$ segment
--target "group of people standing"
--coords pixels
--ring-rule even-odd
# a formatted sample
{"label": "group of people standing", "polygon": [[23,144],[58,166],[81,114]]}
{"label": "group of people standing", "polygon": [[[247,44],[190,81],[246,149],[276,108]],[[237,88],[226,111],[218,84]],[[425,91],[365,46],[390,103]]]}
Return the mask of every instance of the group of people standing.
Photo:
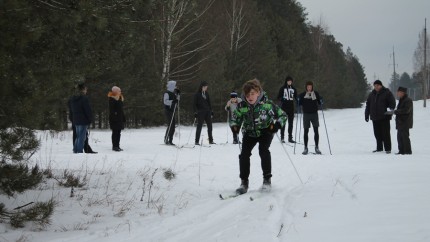
{"label": "group of people standing", "polygon": [[[90,124],[92,123],[93,117],[92,111],[89,99],[87,96],[88,87],[83,83],[79,83],[76,87],[76,93],[68,100],[69,118],[72,124],[73,134],[73,153],[88,153],[93,154],[97,153],[92,149],[88,143],[88,129]],[[124,128],[125,121],[126,121],[123,109],[123,104],[124,98],[119,87],[114,86],[108,94],[109,106],[109,122],[112,133],[111,140],[112,138],[112,150],[116,151],[120,151],[124,150],[120,146],[120,142],[121,132]]]}
{"label": "group of people standing", "polygon": [[[233,134],[233,144],[240,144],[238,137],[239,131],[243,133],[241,152],[239,156],[239,165],[241,184],[236,193],[242,194],[247,192],[249,183],[248,179],[250,172],[250,160],[251,152],[258,142],[263,174],[263,184],[262,189],[270,189],[271,183],[271,155],[269,149],[274,135],[281,129],[281,142],[285,142],[285,125],[288,121],[288,142],[295,143],[292,134],[294,117],[300,108],[303,115],[304,141],[304,155],[308,154],[308,135],[311,124],[314,132],[315,154],[321,154],[319,147],[319,122],[318,111],[323,104],[323,100],[319,93],[315,91],[313,83],[309,81],[305,83],[305,91],[298,95],[297,90],[293,85],[293,78],[287,75],[284,85],[280,88],[277,98],[279,105],[270,100],[257,79],[247,81],[242,87],[242,94],[240,98],[235,91],[230,93],[230,97],[224,109],[228,112],[228,122]],[[377,80],[373,84],[374,88],[367,98],[365,112],[365,122],[372,120],[374,133],[376,141],[376,149],[372,152],[382,152],[391,153],[390,122],[392,115],[396,115],[396,124],[399,155],[412,154],[409,132],[413,124],[413,104],[407,93],[407,89],[403,87],[398,87],[397,94],[399,101],[396,109],[396,101],[391,91],[383,86],[381,81]],[[95,153],[88,144],[88,128],[92,121],[92,113],[89,100],[86,95],[88,90],[84,83],[76,85],[77,93],[68,100],[69,118],[72,123],[73,133],[73,153]],[[200,137],[203,123],[207,123],[208,139],[210,144],[215,144],[212,133],[212,124],[213,112],[209,95],[207,82],[201,82],[197,91],[193,97],[194,125],[197,121],[195,140],[195,145],[201,145]],[[126,121],[123,109],[124,98],[119,87],[115,86],[108,92],[109,112],[109,122],[112,133],[112,151],[124,151],[120,146],[121,131]],[[175,112],[179,108],[180,92],[176,81],[168,81],[166,91],[163,95],[163,101],[168,127],[165,134],[164,141],[166,145],[173,145],[173,137],[175,130]]]}
{"label": "group of people standing", "polygon": [[372,120],[375,139],[376,139],[376,149],[372,152],[381,152],[385,151],[389,155],[392,149],[390,130],[390,123],[393,114],[397,116],[395,120],[396,124],[398,147],[398,155],[408,155],[412,154],[412,150],[409,135],[409,131],[413,126],[413,103],[407,94],[407,88],[403,87],[398,87],[397,94],[399,101],[396,109],[396,102],[394,96],[390,90],[384,86],[380,80],[376,80],[373,84],[374,88],[367,98],[365,113],[365,122]]}

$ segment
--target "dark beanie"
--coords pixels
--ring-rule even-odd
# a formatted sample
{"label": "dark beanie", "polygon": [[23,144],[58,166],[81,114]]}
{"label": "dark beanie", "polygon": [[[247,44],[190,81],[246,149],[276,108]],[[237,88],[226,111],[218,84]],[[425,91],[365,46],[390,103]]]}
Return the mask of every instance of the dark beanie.
{"label": "dark beanie", "polygon": [[208,83],[206,81],[202,81],[200,85],[200,86],[204,87],[202,86],[208,86]]}
{"label": "dark beanie", "polygon": [[239,95],[234,91],[233,90],[230,94],[231,99],[232,98],[235,98]]}
{"label": "dark beanie", "polygon": [[402,92],[407,93],[407,88],[399,86],[397,91],[401,91]]}
{"label": "dark beanie", "polygon": [[377,84],[383,86],[382,82],[379,80],[375,80],[377,81],[374,81],[373,85]]}
{"label": "dark beanie", "polygon": [[285,82],[289,81],[293,81],[293,78],[291,76],[287,76],[285,79]]}

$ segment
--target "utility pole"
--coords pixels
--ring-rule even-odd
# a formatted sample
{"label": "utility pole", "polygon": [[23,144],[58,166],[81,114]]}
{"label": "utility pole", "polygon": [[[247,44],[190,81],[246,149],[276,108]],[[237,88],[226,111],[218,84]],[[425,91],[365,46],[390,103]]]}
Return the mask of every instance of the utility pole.
{"label": "utility pole", "polygon": [[426,103],[428,92],[428,84],[429,86],[428,79],[428,70],[426,61],[427,57],[427,38],[426,21],[426,17],[425,19],[424,38],[424,65],[423,74],[424,80],[423,78],[424,94],[423,98],[424,100],[423,107],[426,107]]}
{"label": "utility pole", "polygon": [[396,78],[397,74],[396,76],[396,69],[395,56],[394,45],[393,48],[393,73],[392,84],[392,88],[393,90],[391,91],[395,90],[395,89],[398,85]]}

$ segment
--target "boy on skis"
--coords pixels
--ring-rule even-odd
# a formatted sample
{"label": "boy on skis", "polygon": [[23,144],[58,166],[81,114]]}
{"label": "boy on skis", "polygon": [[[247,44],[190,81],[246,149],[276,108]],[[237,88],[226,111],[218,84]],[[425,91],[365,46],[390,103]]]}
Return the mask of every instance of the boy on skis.
{"label": "boy on skis", "polygon": [[[225,107],[225,109],[228,113],[228,119],[230,123],[232,119],[234,111],[236,110],[239,103],[242,102],[242,99],[238,97],[238,94],[234,91],[230,93],[230,99],[227,103]],[[233,133],[233,144],[237,144],[239,143],[238,138],[238,134],[234,132]]]}
{"label": "boy on skis", "polygon": [[259,142],[259,154],[261,158],[261,165],[263,172],[263,183],[262,190],[268,190],[271,186],[271,155],[269,149],[274,135],[281,127],[285,125],[286,119],[286,114],[276,105],[269,99],[263,90],[260,83],[256,78],[246,82],[243,86],[243,92],[242,96],[243,100],[233,114],[233,117],[229,123],[233,133],[238,133],[243,122],[242,130],[243,136],[241,153],[239,157],[241,185],[236,191],[237,194],[243,194],[247,192],[249,184],[248,178],[250,173],[250,160],[251,152],[255,145]]}

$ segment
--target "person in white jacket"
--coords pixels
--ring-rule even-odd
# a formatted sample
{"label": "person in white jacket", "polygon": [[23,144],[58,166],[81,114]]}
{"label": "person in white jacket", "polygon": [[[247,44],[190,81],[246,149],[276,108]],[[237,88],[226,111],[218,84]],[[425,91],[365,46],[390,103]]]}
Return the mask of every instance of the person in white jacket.
{"label": "person in white jacket", "polygon": [[167,145],[174,145],[172,141],[173,141],[173,136],[175,131],[175,127],[176,123],[174,115],[175,115],[175,111],[177,108],[178,102],[180,99],[180,92],[177,86],[176,85],[176,81],[171,80],[167,82],[167,89],[163,96],[163,101],[165,109],[165,113],[167,122],[167,127],[166,132],[164,138],[164,143]]}

